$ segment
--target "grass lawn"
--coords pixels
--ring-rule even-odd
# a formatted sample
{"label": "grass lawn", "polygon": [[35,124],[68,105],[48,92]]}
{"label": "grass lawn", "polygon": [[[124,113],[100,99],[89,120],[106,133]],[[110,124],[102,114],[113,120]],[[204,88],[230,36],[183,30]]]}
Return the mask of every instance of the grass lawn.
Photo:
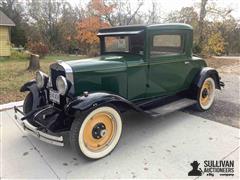
{"label": "grass lawn", "polygon": [[[27,70],[29,62],[29,60],[25,57],[8,57],[10,58],[0,59],[0,104],[16,101],[23,100],[25,96],[25,93],[21,93],[19,90],[22,85],[26,82],[34,78],[35,76],[35,72],[31,72]],[[42,59],[40,59],[40,63],[41,69],[43,72],[48,73],[49,71],[49,65],[53,63],[57,60],[74,60],[84,58],[84,56],[66,55],[49,55]]]}

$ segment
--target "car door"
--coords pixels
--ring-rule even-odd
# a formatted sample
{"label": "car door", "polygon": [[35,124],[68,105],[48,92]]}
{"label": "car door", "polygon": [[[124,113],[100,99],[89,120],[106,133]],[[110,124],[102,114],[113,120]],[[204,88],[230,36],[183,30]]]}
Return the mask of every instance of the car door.
{"label": "car door", "polygon": [[142,58],[137,59],[128,61],[127,60],[127,65],[128,83],[128,99],[131,100],[137,100],[145,98],[146,94],[147,75],[148,69],[148,63]]}
{"label": "car door", "polygon": [[186,54],[186,46],[187,40],[186,42],[187,34],[183,30],[179,31],[173,30],[168,30],[170,31],[164,30],[166,31],[154,31],[149,33],[149,62],[148,83],[147,96],[150,97],[168,95],[170,95],[183,90],[187,88],[187,82],[186,84],[187,76],[191,70],[191,63],[189,63],[189,58]]}
{"label": "car door", "polygon": [[142,34],[129,36],[129,44],[130,50],[129,48],[130,53],[127,59],[127,55],[126,57],[127,71],[127,80],[128,78],[127,85],[128,99],[131,100],[138,100],[143,99],[146,97],[147,87],[148,64],[148,63],[146,59],[146,41],[147,41],[145,33],[140,33]]}

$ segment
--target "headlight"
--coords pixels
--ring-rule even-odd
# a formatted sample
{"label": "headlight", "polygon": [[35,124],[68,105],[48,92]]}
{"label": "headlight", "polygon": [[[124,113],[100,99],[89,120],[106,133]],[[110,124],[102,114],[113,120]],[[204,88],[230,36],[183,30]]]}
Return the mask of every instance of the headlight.
{"label": "headlight", "polygon": [[58,76],[56,80],[56,83],[57,89],[61,95],[65,95],[66,91],[67,93],[68,86],[66,78],[63,76]]}
{"label": "headlight", "polygon": [[38,88],[43,88],[46,84],[48,80],[48,78],[46,74],[40,71],[37,71],[36,74],[36,83]]}

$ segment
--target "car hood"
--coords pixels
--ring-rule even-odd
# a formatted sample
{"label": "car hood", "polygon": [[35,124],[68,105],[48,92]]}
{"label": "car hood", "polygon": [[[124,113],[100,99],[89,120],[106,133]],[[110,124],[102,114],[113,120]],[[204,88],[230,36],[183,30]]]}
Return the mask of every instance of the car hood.
{"label": "car hood", "polygon": [[106,56],[102,56],[91,58],[76,60],[70,61],[66,61],[67,64],[72,68],[73,72],[79,72],[92,71],[101,70],[114,69],[118,68],[123,70],[124,69],[126,68],[126,64],[125,62],[126,58],[125,56],[113,55],[108,55]]}

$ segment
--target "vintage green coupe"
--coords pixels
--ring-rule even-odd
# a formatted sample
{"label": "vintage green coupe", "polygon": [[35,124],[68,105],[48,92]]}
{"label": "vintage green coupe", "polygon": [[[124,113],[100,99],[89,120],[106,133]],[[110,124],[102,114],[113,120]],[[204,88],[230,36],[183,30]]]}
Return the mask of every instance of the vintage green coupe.
{"label": "vintage green coupe", "polygon": [[41,140],[56,145],[63,146],[63,137],[58,134],[64,131],[69,131],[70,143],[75,150],[89,158],[94,159],[102,158],[110,153],[118,143],[122,130],[122,113],[131,109],[154,117],[162,115],[193,105],[200,111],[208,110],[214,102],[215,89],[219,89],[225,85],[221,82],[217,71],[212,68],[206,67],[205,61],[201,58],[192,56],[193,31],[191,26],[184,24],[155,24],[157,25],[115,27],[106,29],[100,29],[98,35],[100,42],[101,56],[84,60],[66,61],[58,61],[50,66],[50,74],[49,76],[39,70],[36,74],[36,79],[26,83],[21,88],[21,92],[30,91],[25,99],[23,107],[23,112],[15,106],[15,113],[19,112],[23,114],[21,121],[16,114],[16,119],[20,122],[23,127]]}

